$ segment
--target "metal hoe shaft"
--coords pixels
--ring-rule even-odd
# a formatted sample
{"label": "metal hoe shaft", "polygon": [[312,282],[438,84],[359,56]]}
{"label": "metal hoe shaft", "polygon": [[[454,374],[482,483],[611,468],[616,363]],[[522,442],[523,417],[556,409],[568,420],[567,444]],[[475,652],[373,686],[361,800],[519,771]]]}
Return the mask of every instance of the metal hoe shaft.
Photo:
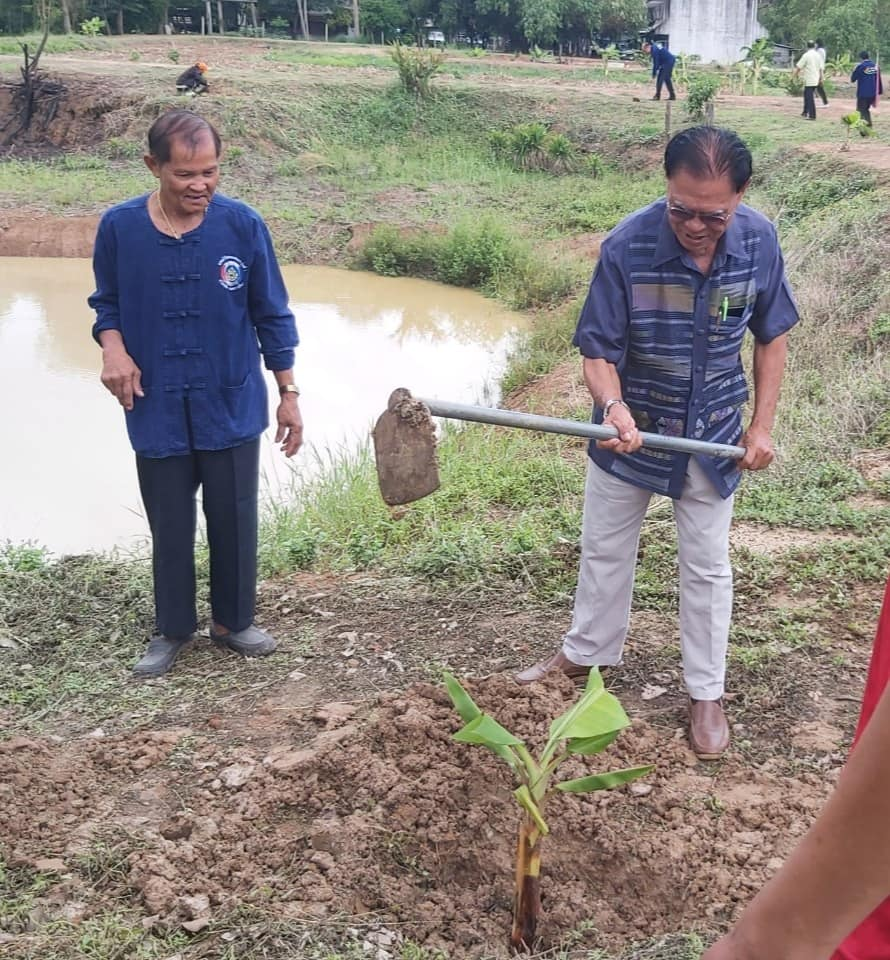
{"label": "metal hoe shaft", "polygon": [[[423,398],[417,398],[435,416],[545,432],[604,440],[617,438],[618,432],[614,427],[500,409],[469,405]],[[684,453],[735,459],[739,459],[747,453],[744,447],[709,442],[686,438],[647,433],[641,433],[644,447]]]}

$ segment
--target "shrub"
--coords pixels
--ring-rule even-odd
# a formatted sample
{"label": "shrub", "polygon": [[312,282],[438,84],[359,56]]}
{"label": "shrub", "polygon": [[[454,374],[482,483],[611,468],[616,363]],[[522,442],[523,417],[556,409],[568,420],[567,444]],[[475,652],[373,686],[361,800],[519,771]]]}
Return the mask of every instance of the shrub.
{"label": "shrub", "polygon": [[391,46],[390,55],[397,68],[403,89],[419,100],[428,98],[431,92],[431,79],[441,68],[446,58],[445,51],[406,46],[397,42]]}
{"label": "shrub", "polygon": [[705,118],[706,105],[713,102],[714,97],[721,87],[721,78],[713,74],[701,73],[696,73],[690,79],[687,92],[687,111],[691,119],[699,121]]}
{"label": "shrub", "polygon": [[414,276],[432,279],[458,286],[477,288],[518,308],[546,305],[559,301],[573,292],[577,278],[571,269],[556,262],[552,263],[538,256],[522,241],[518,240],[501,224],[490,218],[459,223],[449,234],[401,230],[388,224],[376,228],[365,242],[359,263],[384,276]]}
{"label": "shrub", "polygon": [[517,254],[515,243],[502,226],[489,218],[460,224],[448,235],[437,257],[437,272],[440,279],[455,286],[476,287],[493,289],[505,275],[511,272],[516,262]]}
{"label": "shrub", "polygon": [[168,58],[174,63],[178,63],[180,58],[180,52],[175,48],[171,48],[168,52]]}
{"label": "shrub", "polygon": [[605,169],[605,165],[601,155],[594,153],[585,155],[583,163],[586,172],[593,177],[599,177],[603,175]]}
{"label": "shrub", "polygon": [[545,155],[545,149],[547,138],[547,128],[543,123],[537,122],[516,125],[510,135],[510,145],[514,166],[521,169],[540,169]]}
{"label": "shrub", "polygon": [[511,159],[512,148],[511,143],[511,137],[508,132],[499,130],[489,132],[488,137],[489,145],[495,160],[501,162],[509,162]]}
{"label": "shrub", "polygon": [[796,97],[802,96],[804,87],[803,79],[798,75],[791,73],[785,79],[784,85],[786,90],[791,96]]}
{"label": "shrub", "polygon": [[91,18],[80,22],[79,26],[81,34],[92,37],[98,36],[103,31],[105,24],[104,20],[97,16]]}
{"label": "shrub", "polygon": [[492,154],[497,161],[510,164],[514,169],[522,171],[544,170],[556,173],[575,171],[578,166],[578,152],[576,146],[567,135],[560,133],[550,133],[544,123],[538,121],[518,124],[508,131],[497,130],[489,133],[488,138]]}
{"label": "shrub", "polygon": [[439,250],[443,242],[442,236],[429,233],[408,233],[389,225],[382,225],[375,229],[364,244],[361,255],[361,261],[375,272],[385,276],[415,276],[438,279]]}
{"label": "shrub", "polygon": [[577,155],[576,148],[569,138],[563,134],[553,134],[545,142],[545,149],[546,159],[550,169],[556,172],[568,171],[574,169],[576,165]]}

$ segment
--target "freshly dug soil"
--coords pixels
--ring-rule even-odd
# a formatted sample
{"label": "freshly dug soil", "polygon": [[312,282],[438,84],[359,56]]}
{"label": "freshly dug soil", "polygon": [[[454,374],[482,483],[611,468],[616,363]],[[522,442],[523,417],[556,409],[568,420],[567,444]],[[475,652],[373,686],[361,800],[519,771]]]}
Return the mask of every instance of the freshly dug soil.
{"label": "freshly dug soil", "polygon": [[[195,727],[92,736],[75,742],[17,738],[0,743],[0,821],[4,824],[2,852],[11,864],[57,870],[64,900],[84,901],[86,914],[100,908],[105,897],[123,898],[164,926],[222,916],[242,902],[272,907],[277,916],[318,919],[371,914],[417,942],[446,949],[456,958],[505,955],[512,903],[512,861],[518,816],[506,767],[485,749],[460,745],[449,738],[461,724],[442,688],[420,682],[401,692],[388,692],[372,701],[290,707],[278,697],[257,705],[249,716],[211,716]],[[547,810],[552,832],[544,843],[544,943],[557,941],[590,919],[584,943],[605,947],[690,928],[718,929],[779,865],[823,801],[830,785],[813,773],[794,778],[752,769],[733,757],[718,765],[702,765],[687,749],[683,735],[636,720],[603,757],[573,760],[561,768],[566,779],[589,771],[655,762],[657,770],[637,787],[586,796],[554,794]],[[480,706],[538,750],[550,721],[576,697],[576,688],[564,677],[522,688],[504,674],[467,684]],[[122,852],[119,887],[96,885],[83,857],[99,841]]]}

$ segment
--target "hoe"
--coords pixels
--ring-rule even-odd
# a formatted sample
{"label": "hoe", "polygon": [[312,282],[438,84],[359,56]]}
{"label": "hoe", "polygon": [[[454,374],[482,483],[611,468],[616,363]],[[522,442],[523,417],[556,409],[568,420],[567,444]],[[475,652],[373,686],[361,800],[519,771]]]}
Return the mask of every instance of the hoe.
{"label": "hoe", "polygon": [[[439,487],[435,431],[432,416],[602,440],[616,438],[617,432],[614,427],[492,408],[414,397],[406,388],[397,388],[390,396],[387,409],[377,420],[373,434],[378,479],[383,499],[390,506],[409,504],[433,492]],[[655,449],[735,459],[743,458],[746,448],[658,434],[642,433],[643,446]]]}

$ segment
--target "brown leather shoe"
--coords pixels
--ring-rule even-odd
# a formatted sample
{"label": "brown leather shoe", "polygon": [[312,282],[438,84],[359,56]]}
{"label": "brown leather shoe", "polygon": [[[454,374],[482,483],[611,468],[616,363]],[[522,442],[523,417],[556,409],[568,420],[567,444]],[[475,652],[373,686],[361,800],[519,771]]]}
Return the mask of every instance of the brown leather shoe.
{"label": "brown leather shoe", "polygon": [[548,674],[558,670],[570,678],[580,682],[586,680],[591,667],[574,663],[567,658],[561,650],[546,659],[515,675],[516,682],[520,684],[530,684],[541,680]]}
{"label": "brown leather shoe", "polygon": [[730,738],[729,728],[723,709],[722,700],[711,701],[690,699],[689,720],[689,737],[691,748],[700,760],[715,760],[720,758],[729,746]]}

